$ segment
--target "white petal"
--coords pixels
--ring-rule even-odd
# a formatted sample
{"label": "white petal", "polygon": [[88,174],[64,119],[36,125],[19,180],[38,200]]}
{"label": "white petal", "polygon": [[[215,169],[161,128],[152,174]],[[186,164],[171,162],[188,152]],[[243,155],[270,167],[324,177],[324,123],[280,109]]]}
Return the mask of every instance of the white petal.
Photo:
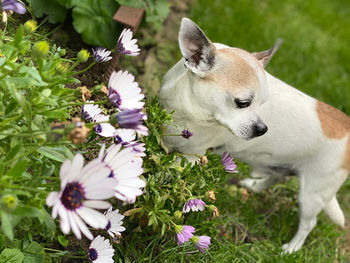
{"label": "white petal", "polygon": [[46,200],[46,204],[50,207],[54,205],[58,202],[60,202],[59,199],[59,193],[57,192],[52,192],[47,196]]}
{"label": "white petal", "polygon": [[83,206],[76,210],[76,211],[83,220],[92,227],[95,228],[99,229],[103,229],[107,226],[108,222],[108,219],[102,214],[93,209],[86,207]]}
{"label": "white petal", "polygon": [[111,204],[109,202],[98,200],[88,200],[83,202],[84,206],[91,207],[89,208],[102,209],[107,209],[111,207]]}
{"label": "white petal", "polygon": [[68,212],[68,216],[71,227],[73,232],[78,239],[81,239],[81,233],[75,221],[73,216],[74,212]]}
{"label": "white petal", "polygon": [[76,213],[72,213],[72,216],[80,230],[87,238],[91,240],[93,239],[93,235],[92,234],[88,228],[78,215]]}

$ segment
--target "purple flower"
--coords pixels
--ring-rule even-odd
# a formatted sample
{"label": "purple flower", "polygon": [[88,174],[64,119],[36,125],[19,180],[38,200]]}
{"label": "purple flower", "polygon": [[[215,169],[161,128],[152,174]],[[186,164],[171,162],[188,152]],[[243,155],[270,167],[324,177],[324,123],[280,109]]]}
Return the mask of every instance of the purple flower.
{"label": "purple flower", "polygon": [[145,116],[141,111],[140,109],[133,109],[131,110],[125,110],[118,113],[114,114],[111,116],[112,122],[112,124],[117,124],[119,128],[121,128],[132,129],[137,130],[140,125],[142,124],[142,120],[143,120]]}
{"label": "purple flower", "polygon": [[180,245],[188,241],[189,239],[193,237],[193,233],[195,232],[195,228],[193,226],[187,225],[180,226],[176,225],[175,227],[176,237],[178,245]]}
{"label": "purple flower", "polygon": [[133,35],[133,32],[129,29],[124,29],[121,34],[118,40],[117,45],[117,49],[119,53],[124,54],[130,56],[135,56],[139,55],[140,51],[139,47],[138,49],[137,41],[136,39],[132,39]]}
{"label": "purple flower", "polygon": [[111,55],[110,57],[111,51],[106,50],[105,48],[99,47],[95,49],[92,49],[93,55],[96,61],[99,62],[103,62],[111,60],[112,59]]}
{"label": "purple flower", "polygon": [[238,171],[234,170],[238,167],[237,166],[233,160],[233,159],[229,153],[225,152],[224,153],[222,156],[221,161],[223,165],[225,170],[230,173],[238,173]]}
{"label": "purple flower", "polygon": [[181,136],[187,139],[188,139],[194,134],[192,132],[187,129],[184,129],[181,134]]}
{"label": "purple flower", "polygon": [[24,5],[16,0],[3,0],[1,4],[3,10],[8,11],[12,11],[19,14],[23,14],[26,13],[26,9]]}
{"label": "purple flower", "polygon": [[208,249],[210,244],[211,244],[211,238],[207,236],[194,236],[191,240],[197,247],[198,248],[200,252],[205,253],[205,249]]}
{"label": "purple flower", "polygon": [[204,211],[206,204],[206,203],[199,199],[194,199],[187,201],[184,206],[182,211],[184,212],[182,213],[187,213],[192,210],[194,212],[200,211]]}

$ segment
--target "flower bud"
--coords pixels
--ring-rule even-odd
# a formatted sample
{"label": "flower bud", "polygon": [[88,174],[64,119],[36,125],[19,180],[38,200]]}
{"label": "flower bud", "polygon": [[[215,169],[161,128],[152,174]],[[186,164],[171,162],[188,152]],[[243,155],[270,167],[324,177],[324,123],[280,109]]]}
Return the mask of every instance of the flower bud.
{"label": "flower bud", "polygon": [[69,67],[68,64],[64,63],[60,63],[55,66],[56,73],[62,75],[66,73],[67,73]]}
{"label": "flower bud", "polygon": [[1,199],[1,203],[3,207],[9,211],[13,211],[17,206],[18,203],[17,200],[16,196],[9,194],[8,195],[4,195]]}
{"label": "flower bud", "polygon": [[182,212],[178,210],[179,211],[175,211],[174,213],[174,217],[179,219],[180,218],[182,217]]}
{"label": "flower bud", "polygon": [[79,51],[77,55],[77,61],[81,63],[83,63],[87,61],[90,55],[90,53],[85,49],[83,49]]}
{"label": "flower bud", "polygon": [[37,27],[37,22],[33,20],[28,20],[28,21],[24,23],[24,30],[26,34],[30,34],[34,33]]}
{"label": "flower bud", "polygon": [[66,55],[66,49],[62,49],[64,48],[60,49],[59,53],[61,57]]}
{"label": "flower bud", "polygon": [[33,54],[36,58],[45,58],[47,56],[49,48],[49,44],[45,41],[42,41],[35,43],[32,50]]}

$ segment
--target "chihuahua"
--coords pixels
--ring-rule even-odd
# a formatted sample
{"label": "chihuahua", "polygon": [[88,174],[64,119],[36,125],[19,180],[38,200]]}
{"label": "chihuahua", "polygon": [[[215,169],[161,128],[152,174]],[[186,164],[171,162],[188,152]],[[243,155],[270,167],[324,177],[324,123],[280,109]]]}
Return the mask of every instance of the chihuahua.
{"label": "chihuahua", "polygon": [[165,76],[159,95],[164,107],[174,112],[175,126],[167,126],[167,132],[171,134],[180,134],[183,129],[189,129],[194,135],[188,140],[178,137],[165,137],[164,144],[171,151],[203,155],[208,148],[213,148],[216,153],[220,154],[226,151],[252,167],[251,178],[242,180],[240,184],[255,192],[260,192],[277,182],[281,182],[289,175],[298,175],[300,183],[299,199],[299,224],[297,232],[289,243],[284,244],[282,248],[285,253],[291,253],[300,249],[308,235],[317,223],[317,216],[323,209],[331,220],[339,226],[344,227],[344,216],[336,198],[336,193],[345,180],[350,171],[350,118],[340,111],[303,93],[271,75],[264,69],[279,47],[279,41],[272,49],[254,53],[217,43],[212,43],[199,27],[189,19],[183,17],[179,34],[179,44],[183,57],[178,63],[173,66]]}

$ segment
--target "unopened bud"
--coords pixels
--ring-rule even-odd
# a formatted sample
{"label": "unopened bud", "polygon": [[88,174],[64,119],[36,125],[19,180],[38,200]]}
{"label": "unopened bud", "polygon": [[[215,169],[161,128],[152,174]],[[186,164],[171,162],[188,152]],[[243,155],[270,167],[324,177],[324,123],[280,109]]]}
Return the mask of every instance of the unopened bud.
{"label": "unopened bud", "polygon": [[69,67],[68,64],[64,63],[60,63],[56,65],[55,68],[57,74],[61,74],[62,75],[66,73],[67,73]]}
{"label": "unopened bud", "polygon": [[37,22],[33,20],[28,20],[28,21],[24,23],[24,30],[26,34],[30,34],[34,33],[37,28]]}
{"label": "unopened bud", "polygon": [[45,41],[42,41],[35,43],[32,50],[34,56],[38,58],[45,58],[47,56],[49,48],[49,44]]}
{"label": "unopened bud", "polygon": [[9,194],[8,195],[4,195],[1,199],[1,202],[2,206],[6,208],[7,210],[12,211],[16,208],[18,203],[17,200],[16,196]]}
{"label": "unopened bud", "polygon": [[60,49],[60,50],[59,52],[60,56],[65,56],[66,54],[66,49],[62,49],[64,48]]}
{"label": "unopened bud", "polygon": [[174,217],[179,219],[180,218],[182,217],[182,212],[178,210],[179,211],[175,211],[174,213]]}
{"label": "unopened bud", "polygon": [[87,61],[90,55],[90,53],[85,49],[83,49],[79,51],[77,55],[77,61],[81,63],[83,63]]}

